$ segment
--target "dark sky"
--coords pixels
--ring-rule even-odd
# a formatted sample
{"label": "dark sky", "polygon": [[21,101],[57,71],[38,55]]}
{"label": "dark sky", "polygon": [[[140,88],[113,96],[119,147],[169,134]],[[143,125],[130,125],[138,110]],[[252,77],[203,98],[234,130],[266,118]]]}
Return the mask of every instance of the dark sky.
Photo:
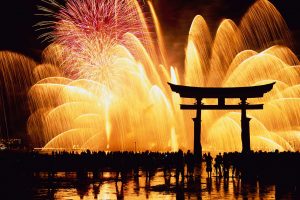
{"label": "dark sky", "polygon": [[[251,0],[153,0],[155,6],[161,22],[168,41],[174,42],[174,38],[179,38],[179,40],[185,40],[181,38],[185,38],[193,17],[197,14],[203,15],[208,22],[210,27],[215,28],[222,18],[229,18],[237,22],[246,11],[249,6],[255,1]],[[0,33],[0,49],[17,51],[35,58],[35,59],[39,59],[41,51],[48,44],[36,39],[41,32],[37,32],[33,26],[35,24],[42,19],[34,14],[38,13],[36,6],[41,3],[41,0],[5,0],[1,2],[0,9],[0,22],[1,26]],[[300,7],[297,0],[272,0],[271,2],[273,3],[283,16],[294,36],[294,51],[300,56]]]}

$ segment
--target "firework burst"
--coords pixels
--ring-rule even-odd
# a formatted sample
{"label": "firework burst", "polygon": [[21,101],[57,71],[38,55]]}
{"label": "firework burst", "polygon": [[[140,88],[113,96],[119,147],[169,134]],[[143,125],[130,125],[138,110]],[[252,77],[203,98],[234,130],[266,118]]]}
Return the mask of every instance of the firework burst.
{"label": "firework burst", "polygon": [[116,56],[116,47],[124,43],[124,34],[129,33],[133,34],[142,41],[143,41],[145,31],[137,9],[138,3],[134,0],[68,0],[65,5],[61,5],[54,0],[47,0],[45,1],[60,10],[57,14],[48,8],[40,7],[43,12],[54,17],[54,22],[43,22],[39,24],[42,27],[53,27],[53,31],[43,36],[47,38],[52,38],[55,44],[60,45],[63,52],[64,62],[63,67],[66,75],[72,78],[86,78],[100,80],[113,75],[116,70],[109,70],[114,64],[119,56]]}

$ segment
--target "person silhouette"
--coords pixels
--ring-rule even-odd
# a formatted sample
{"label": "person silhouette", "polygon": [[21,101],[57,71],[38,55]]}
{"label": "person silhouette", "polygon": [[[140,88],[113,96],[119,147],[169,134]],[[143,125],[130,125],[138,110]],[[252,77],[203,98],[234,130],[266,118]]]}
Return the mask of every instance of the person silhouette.
{"label": "person silhouette", "polygon": [[221,153],[218,153],[220,154],[216,156],[215,161],[214,168],[215,166],[216,176],[218,176],[222,177],[222,175],[221,166],[223,162],[223,159]]}
{"label": "person silhouette", "polygon": [[225,179],[228,178],[229,178],[229,174],[230,164],[229,158],[227,153],[224,153],[223,156],[223,175]]}
{"label": "person silhouette", "polygon": [[192,177],[194,173],[194,164],[195,166],[194,157],[193,155],[190,151],[189,149],[186,155],[187,172],[187,175],[190,177]]}
{"label": "person silhouette", "polygon": [[176,183],[178,183],[179,179],[180,174],[181,176],[181,180],[183,183],[184,179],[184,165],[185,165],[183,152],[180,148],[177,154],[176,163]]}
{"label": "person silhouette", "polygon": [[208,153],[204,159],[205,159],[206,165],[206,171],[208,174],[208,178],[211,178],[212,166],[212,159],[213,159],[210,154],[210,152],[208,152]]}

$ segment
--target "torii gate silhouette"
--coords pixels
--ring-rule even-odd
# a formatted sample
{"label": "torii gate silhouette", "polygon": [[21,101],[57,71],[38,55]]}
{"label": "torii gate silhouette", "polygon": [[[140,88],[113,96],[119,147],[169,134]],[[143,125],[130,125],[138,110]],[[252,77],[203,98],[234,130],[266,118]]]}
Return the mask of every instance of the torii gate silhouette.
{"label": "torii gate silhouette", "polygon": [[[250,144],[250,132],[249,123],[251,118],[248,118],[246,114],[246,110],[263,109],[263,104],[251,104],[247,103],[247,98],[257,98],[261,97],[272,89],[275,82],[263,85],[243,87],[196,87],[180,85],[176,85],[168,82],[173,92],[179,93],[180,97],[185,98],[191,98],[196,99],[195,104],[189,105],[181,104],[180,107],[183,110],[196,110],[196,116],[197,117],[193,118],[194,124],[194,153],[195,159],[199,161],[202,156],[201,135],[201,110],[241,110],[241,127],[242,153],[248,153],[251,151]],[[205,105],[201,102],[203,98],[213,98],[218,99],[218,105]],[[237,98],[241,100],[240,104],[234,105],[225,105],[225,98]]]}

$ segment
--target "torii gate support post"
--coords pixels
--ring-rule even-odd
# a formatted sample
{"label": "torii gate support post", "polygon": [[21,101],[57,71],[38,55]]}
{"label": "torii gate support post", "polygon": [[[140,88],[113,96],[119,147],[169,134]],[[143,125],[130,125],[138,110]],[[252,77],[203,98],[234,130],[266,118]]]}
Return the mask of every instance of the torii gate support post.
{"label": "torii gate support post", "polygon": [[201,162],[202,158],[202,153],[201,136],[201,104],[202,106],[201,100],[203,99],[197,99],[196,105],[197,107],[196,112],[196,116],[197,117],[193,118],[194,124],[194,158],[197,163]]}
{"label": "torii gate support post", "polygon": [[246,106],[247,104],[246,99],[241,99],[241,107],[242,105],[241,114],[241,130],[242,148],[242,153],[250,153],[251,149],[250,144],[250,122],[251,118],[248,118],[246,114]]}

